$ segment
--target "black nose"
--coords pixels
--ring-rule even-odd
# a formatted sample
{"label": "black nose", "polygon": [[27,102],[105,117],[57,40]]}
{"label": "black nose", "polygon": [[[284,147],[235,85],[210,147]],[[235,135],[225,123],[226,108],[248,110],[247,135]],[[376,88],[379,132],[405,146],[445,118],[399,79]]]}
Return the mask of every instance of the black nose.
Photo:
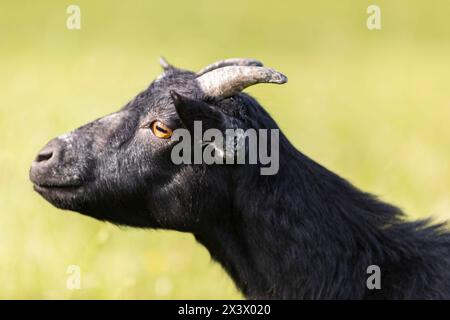
{"label": "black nose", "polygon": [[35,160],[35,162],[42,162],[50,160],[53,156],[54,152],[53,149],[49,148],[44,148],[44,149],[40,151]]}
{"label": "black nose", "polygon": [[33,163],[33,165],[38,166],[47,166],[51,165],[57,161],[58,161],[60,153],[62,148],[62,144],[61,140],[57,139],[54,139],[49,142],[38,154]]}
{"label": "black nose", "polygon": [[58,139],[54,139],[47,144],[38,154],[32,164],[30,172],[30,177],[32,181],[39,184],[43,181],[40,180],[46,180],[53,170],[58,164],[60,160],[62,149],[62,141]]}

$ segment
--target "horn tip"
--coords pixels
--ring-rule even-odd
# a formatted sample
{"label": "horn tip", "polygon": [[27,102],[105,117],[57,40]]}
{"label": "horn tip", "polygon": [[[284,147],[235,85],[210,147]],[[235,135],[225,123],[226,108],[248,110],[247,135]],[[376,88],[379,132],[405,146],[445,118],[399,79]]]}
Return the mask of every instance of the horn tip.
{"label": "horn tip", "polygon": [[162,56],[160,56],[159,61],[160,66],[165,70],[169,69],[170,67],[171,69],[171,66],[169,62]]}
{"label": "horn tip", "polygon": [[279,72],[276,72],[272,74],[271,80],[270,82],[279,84],[283,84],[288,82],[288,77],[283,74]]}

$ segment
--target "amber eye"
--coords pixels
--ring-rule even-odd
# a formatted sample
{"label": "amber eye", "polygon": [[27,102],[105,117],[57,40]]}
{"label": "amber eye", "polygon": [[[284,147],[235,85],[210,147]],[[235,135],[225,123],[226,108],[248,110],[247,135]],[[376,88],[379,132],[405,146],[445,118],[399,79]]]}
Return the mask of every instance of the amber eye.
{"label": "amber eye", "polygon": [[153,122],[152,122],[150,127],[154,135],[159,138],[167,139],[171,137],[173,132],[172,130],[163,123],[157,120]]}

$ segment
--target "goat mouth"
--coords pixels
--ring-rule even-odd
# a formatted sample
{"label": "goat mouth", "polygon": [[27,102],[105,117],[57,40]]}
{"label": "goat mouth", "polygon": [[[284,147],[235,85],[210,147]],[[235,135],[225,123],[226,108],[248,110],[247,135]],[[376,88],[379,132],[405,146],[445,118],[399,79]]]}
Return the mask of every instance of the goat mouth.
{"label": "goat mouth", "polygon": [[36,184],[34,184],[33,189],[39,193],[46,193],[54,191],[59,192],[64,192],[62,193],[68,192],[72,192],[76,191],[82,187],[82,185],[80,184],[76,184],[56,185]]}
{"label": "goat mouth", "polygon": [[40,184],[34,183],[33,188],[37,193],[50,203],[56,207],[62,209],[72,210],[76,211],[78,202],[86,190],[85,185],[77,184]]}

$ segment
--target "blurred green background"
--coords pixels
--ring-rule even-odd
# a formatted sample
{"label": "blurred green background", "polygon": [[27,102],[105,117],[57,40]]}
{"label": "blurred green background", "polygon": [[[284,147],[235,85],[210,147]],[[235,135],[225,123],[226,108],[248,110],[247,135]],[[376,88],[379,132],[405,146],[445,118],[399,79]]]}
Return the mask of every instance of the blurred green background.
{"label": "blurred green background", "polygon": [[[392,0],[248,1],[0,1],[0,298],[118,298],[159,299],[182,298],[242,298],[228,277],[191,235],[165,231],[149,231],[118,228],[77,214],[56,209],[34,192],[28,178],[29,166],[37,151],[50,139],[121,107],[161,72],[156,60],[162,54],[175,65],[196,70],[213,61],[230,57],[254,57],[285,73],[290,82],[283,86],[258,86],[247,90],[259,99],[298,148],[322,164],[347,178],[358,186],[400,206],[413,218],[432,216],[439,220],[450,218],[450,0]],[[382,8],[382,31],[369,31],[366,26],[367,6],[374,3]],[[81,7],[81,30],[66,29],[67,6],[75,3]],[[78,265],[81,269],[81,290],[68,290],[66,286],[68,265]]]}

